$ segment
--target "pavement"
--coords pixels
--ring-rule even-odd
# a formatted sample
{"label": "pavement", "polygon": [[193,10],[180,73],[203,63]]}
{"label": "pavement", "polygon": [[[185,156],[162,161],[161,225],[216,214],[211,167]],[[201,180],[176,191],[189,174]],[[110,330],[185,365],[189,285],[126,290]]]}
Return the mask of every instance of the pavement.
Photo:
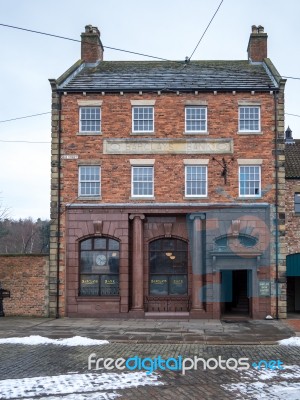
{"label": "pavement", "polygon": [[252,345],[277,344],[278,340],[300,335],[300,320],[236,320],[232,319],[224,320],[192,320],[132,319],[111,319],[81,318],[62,318],[58,319],[44,318],[6,317],[0,319],[0,338],[7,337],[37,335],[53,338],[66,338],[74,336],[83,336],[91,338],[107,340],[111,343],[159,343],[164,344],[195,343],[209,345],[236,345],[241,344]]}
{"label": "pavement", "polygon": [[[0,319],[0,338],[40,335],[50,338],[65,338],[78,335],[91,338],[108,340],[109,344],[71,347],[51,344],[47,345],[0,344],[1,361],[0,366],[0,399],[49,400],[106,400],[120,398],[124,400],[208,400],[233,400],[281,399],[300,400],[300,372],[299,347],[278,345],[277,340],[300,335],[300,320],[226,321],[210,320],[132,320],[83,318],[85,319],[65,318],[58,319],[5,317]],[[204,368],[201,363],[196,364],[184,373],[180,370],[162,369],[158,368],[148,376],[145,370],[127,370],[121,372],[115,367],[111,370],[89,368],[88,359],[92,353],[97,360],[128,359],[136,356],[141,359],[154,360],[158,357],[164,360],[181,358],[193,361],[197,357],[209,361],[223,359],[226,364],[235,360],[248,360],[250,367],[246,372],[238,368],[220,367]],[[284,365],[284,369],[267,370],[257,367],[262,360],[273,363],[279,360]]]}

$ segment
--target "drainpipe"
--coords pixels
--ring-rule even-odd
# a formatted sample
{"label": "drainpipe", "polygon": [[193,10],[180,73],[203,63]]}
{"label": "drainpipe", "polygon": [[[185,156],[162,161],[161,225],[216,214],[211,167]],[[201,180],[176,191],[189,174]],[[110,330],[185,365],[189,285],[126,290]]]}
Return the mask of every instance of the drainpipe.
{"label": "drainpipe", "polygon": [[58,93],[59,96],[58,111],[58,161],[57,165],[58,171],[58,190],[57,213],[57,265],[56,288],[56,318],[59,318],[59,296],[60,282],[59,278],[60,260],[60,224],[61,220],[60,215],[61,217],[60,211],[61,189],[61,98],[62,94]]}
{"label": "drainpipe", "polygon": [[278,130],[277,126],[278,122],[277,109],[278,96],[278,92],[274,92],[274,101],[275,123],[275,264],[276,270],[275,285],[276,307],[276,319],[279,320],[279,303],[278,299],[279,293],[279,276],[278,269],[279,253],[278,255],[279,249],[279,243],[278,220]]}

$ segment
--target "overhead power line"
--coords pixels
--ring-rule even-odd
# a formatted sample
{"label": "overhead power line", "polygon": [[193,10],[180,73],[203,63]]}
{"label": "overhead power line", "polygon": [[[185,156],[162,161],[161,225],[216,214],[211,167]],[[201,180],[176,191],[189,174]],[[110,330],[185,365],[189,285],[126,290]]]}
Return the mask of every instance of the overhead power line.
{"label": "overhead power line", "polygon": [[[26,28],[19,27],[11,25],[0,23],[0,26],[6,27],[10,28],[29,32],[52,37],[60,39],[72,41],[81,43],[81,40],[76,39],[63,36],[44,32],[34,30]],[[147,54],[117,48],[108,46],[102,46],[105,48],[117,51],[133,54],[151,58],[163,61],[168,61],[177,62],[181,64],[185,61],[171,60],[160,57]],[[189,61],[195,52],[200,43],[209,27],[214,18],[222,4],[224,0],[222,0],[217,9],[196,46],[193,52],[189,58],[186,59]],[[287,76],[281,75],[277,76],[288,79],[300,80],[300,77]],[[95,45],[94,43],[90,43],[91,45]]]}
{"label": "overhead power line", "polygon": [[51,142],[36,141],[32,141],[18,140],[13,141],[9,140],[0,140],[0,142],[9,143],[22,143],[39,144],[50,144]]}
{"label": "overhead power line", "polygon": [[291,116],[300,117],[300,115],[295,114],[285,113],[287,115]]}
{"label": "overhead power line", "polygon": [[[76,39],[63,36],[44,32],[34,30],[26,28],[0,23],[0,26],[11,28],[28,32],[56,38],[81,43],[81,40]],[[163,58],[146,54],[127,50],[117,48],[108,46],[103,46],[104,48],[112,50],[117,51],[133,54],[160,60],[165,61],[170,61],[170,60]],[[89,42],[90,41],[86,41],[84,42],[92,45],[95,46],[95,43]]]}
{"label": "overhead power line", "polygon": [[0,121],[0,123],[3,123],[17,120],[22,119],[33,117],[39,116],[47,114],[51,114],[51,112],[43,112],[45,113],[41,113],[30,115],[19,117],[14,118]]}
{"label": "overhead power line", "polygon": [[207,26],[198,42],[191,55],[188,59],[188,60],[192,60],[191,59],[197,49],[199,45],[206,33],[213,20],[218,12],[224,0],[221,0],[221,1],[217,9],[211,19]]}

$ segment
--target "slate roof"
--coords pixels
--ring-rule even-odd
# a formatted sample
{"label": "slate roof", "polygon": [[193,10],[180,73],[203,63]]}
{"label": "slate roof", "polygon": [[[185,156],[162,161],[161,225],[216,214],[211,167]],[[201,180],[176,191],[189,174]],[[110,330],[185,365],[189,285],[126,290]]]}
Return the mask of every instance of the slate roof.
{"label": "slate roof", "polygon": [[294,179],[296,178],[300,178],[300,139],[294,139],[295,143],[291,144],[291,143],[285,145],[286,169],[286,178]]}
{"label": "slate roof", "polygon": [[152,90],[221,90],[257,90],[264,91],[272,90],[278,87],[276,81],[272,79],[263,63],[256,63],[252,64],[247,61],[191,61],[187,64],[177,61],[102,61],[96,66],[82,65],[81,70],[60,83],[59,89],[67,91],[135,91],[139,90],[143,91]]}

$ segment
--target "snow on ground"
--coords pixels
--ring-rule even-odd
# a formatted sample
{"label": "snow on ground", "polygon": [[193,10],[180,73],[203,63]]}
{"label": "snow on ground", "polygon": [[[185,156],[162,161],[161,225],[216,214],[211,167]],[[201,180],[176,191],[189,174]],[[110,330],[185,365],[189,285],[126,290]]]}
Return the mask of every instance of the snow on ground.
{"label": "snow on ground", "polygon": [[288,339],[284,339],[277,342],[281,345],[292,346],[300,346],[300,337],[292,337]]}
{"label": "snow on ground", "polygon": [[[42,396],[46,396],[48,400],[54,400],[61,399],[62,394],[64,399],[73,400],[94,399],[92,400],[105,399],[114,399],[121,395],[114,393],[106,393],[109,391],[148,385],[158,386],[164,384],[158,380],[159,375],[153,373],[147,376],[145,372],[128,372],[130,373],[74,374],[17,379],[9,379],[0,381],[0,399],[7,399],[24,398],[29,400],[31,397]],[[50,395],[54,395],[54,397],[48,397]]]}
{"label": "snow on ground", "polygon": [[59,339],[52,339],[45,337],[32,335],[28,337],[16,337],[0,339],[0,344],[12,344],[33,345],[52,344],[56,345],[69,346],[88,346],[97,345],[108,344],[109,342],[105,340],[99,340],[93,339],[77,336],[71,338]]}
{"label": "snow on ground", "polygon": [[[113,400],[123,396],[116,393],[98,392],[94,392],[96,393],[82,394],[78,394],[78,393],[67,395],[61,396],[39,397],[38,400],[89,400]],[[28,398],[25,400],[37,400],[36,398]]]}
{"label": "snow on ground", "polygon": [[237,383],[220,385],[221,387],[230,392],[235,393],[236,398],[247,398],[255,400],[270,400],[268,399],[281,400],[287,399],[292,400],[300,400],[300,366],[296,365],[288,366],[284,365],[284,369],[280,370],[279,369],[269,370],[264,368],[260,369],[236,370],[236,372],[240,374],[241,382]]}

